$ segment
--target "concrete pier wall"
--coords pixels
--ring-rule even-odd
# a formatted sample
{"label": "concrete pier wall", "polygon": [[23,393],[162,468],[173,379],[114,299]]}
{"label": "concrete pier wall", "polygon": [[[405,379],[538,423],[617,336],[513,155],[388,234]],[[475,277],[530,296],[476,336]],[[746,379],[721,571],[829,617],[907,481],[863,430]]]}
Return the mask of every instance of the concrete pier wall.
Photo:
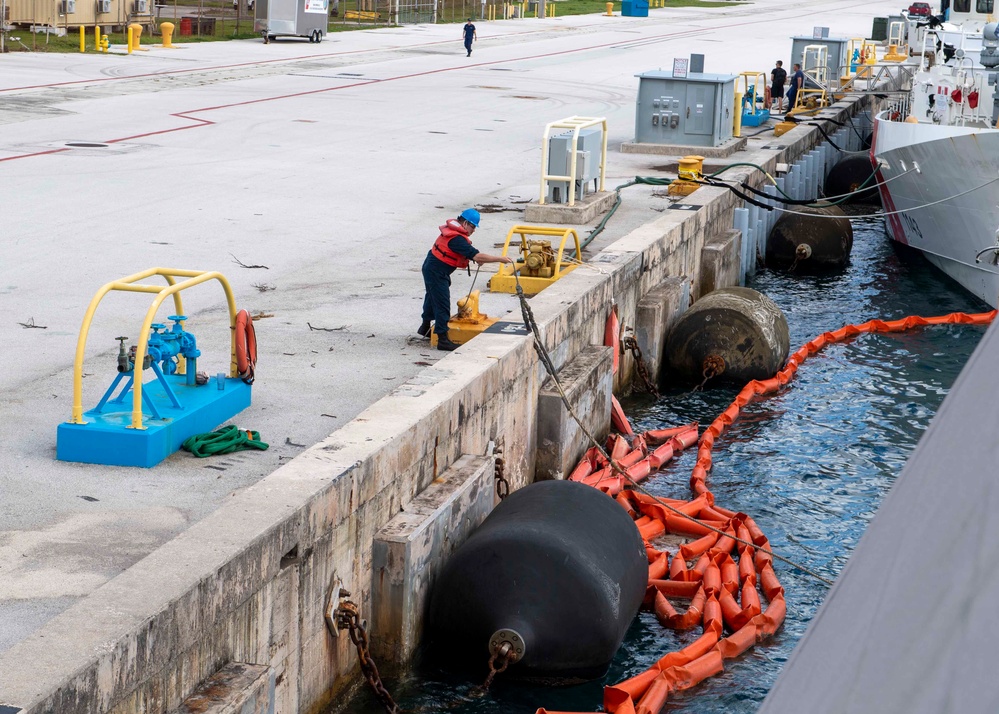
{"label": "concrete pier wall", "polygon": [[[348,590],[366,618],[372,611],[373,543],[380,531],[463,455],[486,456],[489,442],[501,445],[512,490],[534,479],[539,390],[546,376],[515,312],[495,327],[393,391],[348,424],[256,484],[236,494],[223,506],[0,656],[0,704],[32,714],[77,714],[97,712],[164,714],[174,711],[209,677],[231,663],[266,666],[273,675],[275,712],[282,714],[321,712],[357,675],[357,658],[346,632],[334,637],[326,627],[324,611],[331,591],[337,584]],[[669,279],[688,278],[695,298],[703,289],[702,262],[706,238],[729,230],[738,199],[726,189],[703,187],[684,201],[698,210],[669,210],[605,248],[588,263],[529,301],[541,333],[557,365],[565,365],[589,347],[602,344],[605,321],[615,303],[622,323],[635,329],[641,300]],[[802,126],[779,138],[780,147],[731,158],[759,163],[773,173],[776,162],[791,162],[822,139],[817,129]],[[628,387],[635,364],[626,355],[613,385],[617,392]],[[759,185],[763,177],[752,168],[726,174]]]}

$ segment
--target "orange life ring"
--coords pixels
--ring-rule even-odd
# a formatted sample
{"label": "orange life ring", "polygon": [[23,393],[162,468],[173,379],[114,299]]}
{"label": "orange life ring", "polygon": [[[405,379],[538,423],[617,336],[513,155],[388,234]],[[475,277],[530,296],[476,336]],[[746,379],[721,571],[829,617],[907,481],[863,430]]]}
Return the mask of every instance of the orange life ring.
{"label": "orange life ring", "polygon": [[257,348],[253,320],[245,309],[237,312],[235,320],[235,351],[238,376],[247,384],[252,384],[254,380],[254,372],[257,359]]}

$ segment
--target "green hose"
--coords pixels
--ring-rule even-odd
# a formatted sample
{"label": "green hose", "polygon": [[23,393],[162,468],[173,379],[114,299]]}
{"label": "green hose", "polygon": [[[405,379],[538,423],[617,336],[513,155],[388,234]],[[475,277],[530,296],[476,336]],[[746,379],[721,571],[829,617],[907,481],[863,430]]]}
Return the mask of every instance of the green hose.
{"label": "green hose", "polygon": [[[586,248],[604,229],[607,223],[621,204],[621,198],[620,193],[621,189],[634,185],[668,186],[675,180],[668,178],[646,177],[636,176],[634,179],[618,186],[615,188],[616,196],[615,201],[611,208],[608,212],[598,224],[587,236],[580,246],[581,250]],[[578,259],[581,256],[572,256]],[[570,252],[575,253],[574,249]]]}
{"label": "green hose", "polygon": [[234,424],[212,432],[194,435],[183,442],[181,447],[199,458],[220,454],[225,454],[252,449],[265,450],[269,448],[268,444],[261,441],[258,432],[238,429]]}

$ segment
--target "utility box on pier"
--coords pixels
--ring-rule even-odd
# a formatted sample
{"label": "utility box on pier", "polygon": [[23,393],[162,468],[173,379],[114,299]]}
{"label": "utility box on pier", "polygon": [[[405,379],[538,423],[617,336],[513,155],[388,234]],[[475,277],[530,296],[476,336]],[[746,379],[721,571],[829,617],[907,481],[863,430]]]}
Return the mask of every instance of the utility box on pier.
{"label": "utility box on pier", "polygon": [[716,147],[733,137],[736,75],[691,73],[684,77],[675,77],[671,71],[656,70],[637,75],[640,80],[637,102],[635,142],[641,144],[668,144]]}
{"label": "utility box on pier", "polygon": [[800,64],[803,71],[814,73],[815,67],[810,67],[804,60],[805,46],[822,45],[828,48],[827,71],[827,77],[836,78],[843,75],[842,69],[848,60],[846,56],[848,39],[844,38],[804,36],[796,36],[792,38],[791,67],[785,67],[788,73],[788,82],[793,72],[793,64]]}
{"label": "utility box on pier", "polygon": [[[577,130],[575,146],[576,153],[575,172],[575,180],[571,189],[568,181],[549,180],[546,201],[550,203],[569,203],[570,190],[575,192],[575,200],[582,200],[585,194],[597,191],[601,174],[604,141],[603,130],[600,126]],[[574,131],[567,131],[548,137],[548,175],[571,176]]]}

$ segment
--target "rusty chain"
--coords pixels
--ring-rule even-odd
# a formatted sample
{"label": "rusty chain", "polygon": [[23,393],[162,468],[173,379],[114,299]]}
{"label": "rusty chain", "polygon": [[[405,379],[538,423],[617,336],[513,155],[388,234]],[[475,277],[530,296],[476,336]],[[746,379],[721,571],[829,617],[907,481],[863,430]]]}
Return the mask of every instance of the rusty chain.
{"label": "rusty chain", "polygon": [[655,383],[650,377],[642,352],[634,335],[626,335],[622,342],[622,348],[630,351],[634,357],[638,374],[642,381],[646,391],[658,400],[661,396]]}
{"label": "rusty chain", "polygon": [[360,666],[364,675],[387,714],[399,714],[400,710],[391,695],[383,685],[377,667],[369,654],[369,643],[365,625],[359,615],[358,605],[349,600],[343,600],[336,610],[336,626],[340,629],[346,629],[357,650]]}
{"label": "rusty chain", "polygon": [[704,379],[700,384],[691,391],[693,392],[701,391],[709,380],[723,373],[726,367],[724,359],[715,355],[708,355],[703,362],[703,369],[702,374]]}
{"label": "rusty chain", "polygon": [[492,654],[488,663],[489,673],[486,679],[482,685],[476,689],[474,696],[479,697],[484,696],[487,692],[496,675],[505,671],[510,664],[516,659],[515,653],[509,643],[505,643],[497,651]]}
{"label": "rusty chain", "polygon": [[496,491],[497,497],[501,500],[505,499],[509,494],[510,487],[509,483],[505,477],[505,464],[504,460],[501,456],[497,456],[495,460],[495,469]]}

